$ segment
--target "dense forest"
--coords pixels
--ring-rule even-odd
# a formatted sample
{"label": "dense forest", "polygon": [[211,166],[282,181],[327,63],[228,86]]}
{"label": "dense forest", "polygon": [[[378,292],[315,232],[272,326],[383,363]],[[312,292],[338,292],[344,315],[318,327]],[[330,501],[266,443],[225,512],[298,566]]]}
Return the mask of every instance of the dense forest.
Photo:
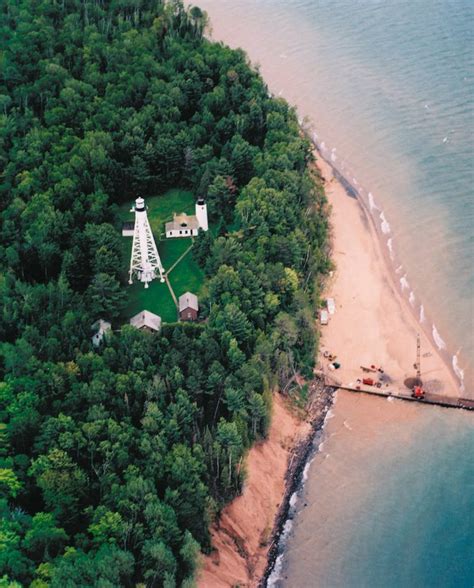
{"label": "dense forest", "polygon": [[[223,505],[242,490],[245,451],[268,431],[272,389],[287,389],[296,372],[311,376],[316,342],[313,326],[319,276],[328,269],[323,191],[308,167],[312,157],[309,143],[299,132],[296,116],[284,101],[271,98],[258,72],[251,68],[244,53],[205,40],[206,14],[175,0],[3,0],[0,11],[0,586],[66,587],[83,586],[192,586],[199,551],[210,550],[209,524]],[[155,195],[177,185],[207,198],[212,224],[217,230],[199,234],[192,253],[207,275],[202,320],[199,324],[169,324],[156,336],[117,324],[126,288],[122,282],[118,205],[139,196]],[[114,320],[114,334],[97,350],[91,344],[91,324],[99,317]]]}

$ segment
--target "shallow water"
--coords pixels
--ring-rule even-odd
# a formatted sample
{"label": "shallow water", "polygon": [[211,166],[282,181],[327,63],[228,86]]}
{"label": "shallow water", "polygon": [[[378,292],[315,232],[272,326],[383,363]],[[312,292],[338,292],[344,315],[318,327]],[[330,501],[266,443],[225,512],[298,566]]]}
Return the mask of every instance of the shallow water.
{"label": "shallow water", "polygon": [[375,400],[339,393],[332,421],[326,427],[322,448],[312,462],[308,479],[296,505],[297,512],[280,566],[269,582],[269,586],[349,588],[372,587],[472,587],[474,580],[474,461],[472,457],[474,445],[474,420],[471,413],[437,408],[426,408],[398,401]]}
{"label": "shallow water", "polygon": [[417,314],[425,317],[425,327],[439,347],[446,348],[450,362],[457,353],[456,368],[465,370],[468,391],[472,386],[474,363],[474,235],[473,172],[474,4],[471,0],[429,0],[412,2],[282,0],[205,0],[200,3],[210,14],[216,38],[223,38],[245,48],[253,62],[258,64],[273,93],[284,97],[298,108],[300,116],[309,118],[326,155],[362,193],[368,203],[368,193],[372,194],[373,209],[395,267],[402,265],[401,274],[409,285],[402,290]]}
{"label": "shallow water", "polygon": [[[365,0],[204,0],[198,3],[210,13],[216,39],[224,39],[232,46],[242,46],[260,69],[272,92],[297,105],[299,116],[308,118],[327,159],[340,169],[362,195],[377,222],[402,291],[438,347],[445,348],[447,358],[465,372],[466,394],[473,395],[474,347],[474,227],[473,180],[474,3],[470,0],[369,1]],[[304,494],[294,505],[299,514],[287,524],[288,542],[271,585],[292,587],[472,587],[474,583],[474,422],[473,413],[340,395],[326,430],[322,450],[308,467]]]}

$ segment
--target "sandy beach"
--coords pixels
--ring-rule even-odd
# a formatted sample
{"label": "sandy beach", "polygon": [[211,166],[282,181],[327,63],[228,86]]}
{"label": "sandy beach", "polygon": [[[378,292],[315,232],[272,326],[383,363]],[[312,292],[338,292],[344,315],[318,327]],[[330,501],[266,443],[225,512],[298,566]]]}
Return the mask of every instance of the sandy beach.
{"label": "sandy beach", "polygon": [[[389,270],[371,219],[357,199],[349,196],[339,181],[334,177],[332,167],[316,154],[318,166],[325,180],[325,189],[331,208],[332,243],[335,271],[326,288],[325,296],[334,298],[336,310],[329,318],[329,324],[321,327],[320,356],[320,367],[343,385],[358,385],[357,380],[367,376],[377,378],[374,374],[364,374],[360,367],[374,365],[383,369],[384,375],[388,378],[390,390],[407,393],[404,380],[415,375],[417,334],[420,333],[422,378],[427,389],[432,392],[453,396],[460,396],[459,386],[454,376],[422,329],[407,302],[401,295],[401,286]],[[341,368],[331,373],[328,369],[329,361],[322,356],[325,351],[337,356]]]}

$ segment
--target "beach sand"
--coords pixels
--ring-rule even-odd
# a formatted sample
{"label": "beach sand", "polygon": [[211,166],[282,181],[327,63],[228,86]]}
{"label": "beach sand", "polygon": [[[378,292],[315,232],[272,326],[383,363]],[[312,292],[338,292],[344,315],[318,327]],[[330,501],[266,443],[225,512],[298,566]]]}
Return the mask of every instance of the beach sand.
{"label": "beach sand", "polygon": [[[331,216],[333,259],[336,269],[326,288],[325,296],[334,297],[336,310],[329,318],[329,324],[321,327],[320,356],[320,366],[343,385],[354,385],[365,376],[377,378],[377,374],[364,374],[360,366],[380,366],[392,382],[383,389],[405,393],[409,392],[404,385],[405,378],[415,376],[417,334],[420,333],[422,380],[429,391],[445,395],[460,396],[459,386],[454,376],[422,329],[407,302],[401,295],[401,287],[396,275],[390,272],[371,219],[357,199],[349,196],[341,184],[333,175],[332,169],[316,152],[317,164],[325,180],[326,194],[332,209]],[[324,350],[336,355],[341,368],[331,373],[328,369],[328,360],[323,357]]]}

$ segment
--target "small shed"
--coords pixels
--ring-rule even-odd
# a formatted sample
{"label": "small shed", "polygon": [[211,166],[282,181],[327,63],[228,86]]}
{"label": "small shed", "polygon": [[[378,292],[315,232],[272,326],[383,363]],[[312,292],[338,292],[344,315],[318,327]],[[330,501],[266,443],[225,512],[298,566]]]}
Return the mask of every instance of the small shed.
{"label": "small shed", "polygon": [[321,325],[327,325],[329,321],[329,318],[328,311],[323,309],[323,310],[320,311],[320,321]]}
{"label": "small shed", "polygon": [[147,310],[144,310],[139,313],[130,319],[130,324],[137,329],[146,331],[151,332],[159,332],[161,328],[161,317]]}
{"label": "small shed", "polygon": [[187,292],[179,297],[179,314],[180,320],[185,321],[194,321],[197,319],[199,308],[198,303],[198,299],[196,295],[190,292]]}
{"label": "small shed", "polygon": [[111,323],[108,322],[102,319],[95,321],[91,327],[91,329],[95,332],[91,339],[94,346],[97,347],[100,345],[104,338],[104,337],[108,331],[111,331]]}
{"label": "small shed", "polygon": [[122,223],[122,236],[125,237],[133,237],[134,233],[134,228],[135,224],[134,221],[127,221]]}
{"label": "small shed", "polygon": [[335,302],[334,298],[327,298],[326,303],[327,309],[330,315],[334,315],[336,309]]}

